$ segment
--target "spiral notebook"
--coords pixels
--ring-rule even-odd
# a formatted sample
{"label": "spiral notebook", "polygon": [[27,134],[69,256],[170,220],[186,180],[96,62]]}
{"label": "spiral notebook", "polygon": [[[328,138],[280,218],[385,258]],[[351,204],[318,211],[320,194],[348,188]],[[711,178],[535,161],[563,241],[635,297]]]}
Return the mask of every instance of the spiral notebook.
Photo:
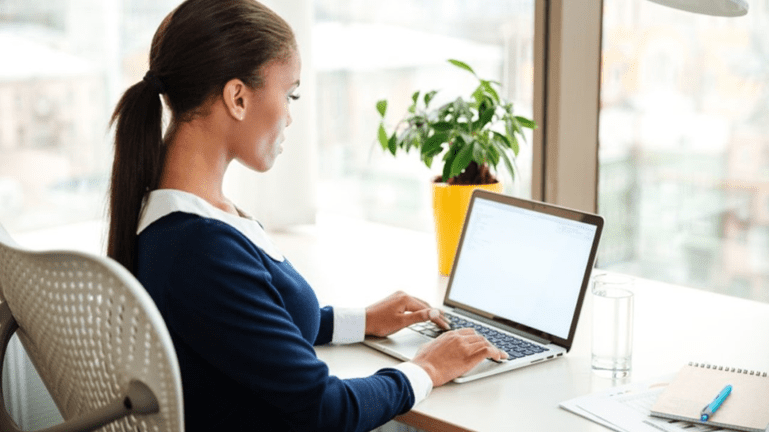
{"label": "spiral notebook", "polygon": [[[690,363],[683,367],[659,397],[651,409],[651,415],[671,419],[703,424],[744,431],[757,432],[764,432],[769,424],[769,377],[766,372],[761,372],[706,364]],[[699,421],[701,410],[712,401],[723,388],[730,383],[733,387],[732,392],[713,416],[706,422]]]}

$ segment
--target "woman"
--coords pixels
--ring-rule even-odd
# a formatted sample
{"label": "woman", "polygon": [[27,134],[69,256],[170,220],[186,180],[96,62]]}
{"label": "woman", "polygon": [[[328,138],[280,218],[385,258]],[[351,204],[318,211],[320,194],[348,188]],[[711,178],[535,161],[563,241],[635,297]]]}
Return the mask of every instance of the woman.
{"label": "woman", "polygon": [[[312,345],[361,341],[365,334],[385,336],[417,321],[432,320],[446,328],[446,321],[427,304],[400,292],[366,309],[355,311],[320,307],[312,289],[270,241],[260,225],[237,208],[222,194],[222,181],[229,163],[235,159],[260,173],[269,170],[282,150],[283,129],[292,123],[288,104],[298,98],[301,62],[292,30],[284,20],[254,0],[187,0],[165,19],[153,38],[148,72],[143,80],[126,90],[112,117],[116,131],[110,207],[109,255],[132,271],[154,299],[172,335],[182,373],[187,430],[215,431],[262,430],[370,430],[407,411],[433,389],[464,373],[485,358],[501,359],[507,356],[470,330],[448,332],[426,346],[414,361],[381,370],[367,378],[343,380],[330,376],[326,365],[317,358]],[[164,138],[162,130],[161,94],[171,112],[170,124]]]}

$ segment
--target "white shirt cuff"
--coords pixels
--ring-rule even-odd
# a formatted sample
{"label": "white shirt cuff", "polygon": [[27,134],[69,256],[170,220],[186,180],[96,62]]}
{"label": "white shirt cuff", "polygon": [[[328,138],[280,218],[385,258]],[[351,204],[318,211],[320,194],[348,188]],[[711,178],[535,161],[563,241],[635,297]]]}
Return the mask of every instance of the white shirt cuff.
{"label": "white shirt cuff", "polygon": [[432,390],[433,386],[432,380],[425,370],[413,363],[409,362],[405,362],[395,366],[394,368],[404,373],[408,379],[415,397],[414,407],[415,406],[428,397]]}
{"label": "white shirt cuff", "polygon": [[333,308],[333,326],[332,344],[350,344],[364,341],[365,336],[365,324],[366,313],[365,308]]}

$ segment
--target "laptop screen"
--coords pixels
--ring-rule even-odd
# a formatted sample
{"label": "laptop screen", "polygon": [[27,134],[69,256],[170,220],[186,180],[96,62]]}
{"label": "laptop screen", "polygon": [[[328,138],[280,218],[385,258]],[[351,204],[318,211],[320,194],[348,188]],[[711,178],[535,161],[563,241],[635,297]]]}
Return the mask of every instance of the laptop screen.
{"label": "laptop screen", "polygon": [[599,216],[585,214],[545,204],[505,197],[502,201],[482,198],[483,194],[475,197],[466,221],[447,295],[447,303],[456,306],[465,306],[564,339],[569,339],[577,307],[581,307],[583,288],[593,264],[602,222]]}

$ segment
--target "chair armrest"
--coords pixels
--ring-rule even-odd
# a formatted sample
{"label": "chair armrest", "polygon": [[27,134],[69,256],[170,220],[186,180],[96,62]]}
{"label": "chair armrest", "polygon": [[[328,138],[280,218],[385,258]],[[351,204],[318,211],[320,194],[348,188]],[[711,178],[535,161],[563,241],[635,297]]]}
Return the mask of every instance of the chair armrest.
{"label": "chair armrest", "polygon": [[[93,411],[48,428],[39,430],[36,432],[88,432],[131,414],[150,414],[159,412],[159,402],[149,387],[141,381],[131,380],[125,395],[100,408]],[[5,407],[5,402],[2,392],[2,363],[11,337],[18,328],[18,324],[14,320],[7,302],[3,301],[0,305],[0,430],[7,432],[23,432],[13,420]]]}
{"label": "chair armrest", "polygon": [[125,396],[91,412],[82,415],[46,429],[39,430],[36,432],[88,432],[106,425],[111,422],[132,414],[150,414],[159,412],[159,404],[156,398],[148,386],[142,382],[134,380],[129,383],[129,387]]}

